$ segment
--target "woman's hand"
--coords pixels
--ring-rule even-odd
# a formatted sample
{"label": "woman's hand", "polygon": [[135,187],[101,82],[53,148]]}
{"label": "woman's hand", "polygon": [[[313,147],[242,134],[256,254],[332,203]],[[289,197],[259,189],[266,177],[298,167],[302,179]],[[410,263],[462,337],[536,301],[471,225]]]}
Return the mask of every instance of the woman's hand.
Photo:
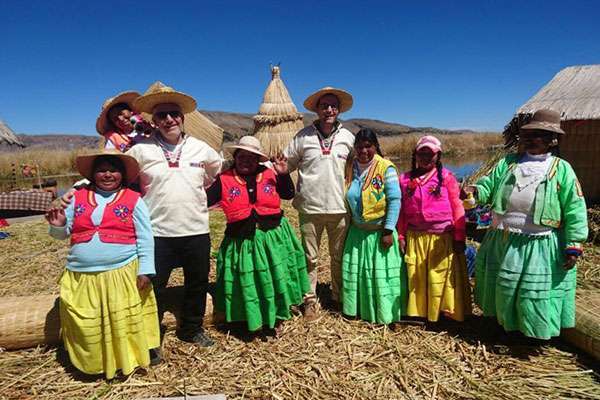
{"label": "woman's hand", "polygon": [[75,193],[75,189],[71,188],[61,196],[60,201],[60,206],[64,209],[66,209],[69,205],[73,199],[74,193]]}
{"label": "woman's hand", "polygon": [[66,223],[66,216],[63,208],[57,207],[53,207],[46,212],[45,217],[49,224],[56,227],[64,227]]}
{"label": "woman's hand", "polygon": [[459,254],[464,254],[464,253],[466,249],[466,245],[464,241],[458,240],[454,240],[453,243],[453,249],[454,253]]}
{"label": "woman's hand", "polygon": [[385,250],[393,245],[393,235],[391,232],[386,234],[387,233],[382,234],[381,239],[381,245]]}
{"label": "woman's hand", "polygon": [[564,261],[563,267],[565,270],[569,270],[573,268],[575,265],[579,256],[572,254],[567,254],[565,258],[565,263]]}
{"label": "woman's hand", "polygon": [[150,278],[146,275],[138,275],[137,278],[136,284],[139,291],[142,291],[149,287],[151,283]]}
{"label": "woman's hand", "polygon": [[400,238],[398,239],[400,251],[404,254],[406,253],[406,243],[405,239]]}
{"label": "woman's hand", "polygon": [[475,186],[467,186],[463,188],[461,188],[461,189],[459,197],[462,201],[463,200],[472,196],[473,197],[477,197],[477,187]]}
{"label": "woman's hand", "polygon": [[278,174],[283,175],[288,173],[288,170],[287,159],[282,153],[278,153],[272,160],[272,163],[274,168],[277,173]]}

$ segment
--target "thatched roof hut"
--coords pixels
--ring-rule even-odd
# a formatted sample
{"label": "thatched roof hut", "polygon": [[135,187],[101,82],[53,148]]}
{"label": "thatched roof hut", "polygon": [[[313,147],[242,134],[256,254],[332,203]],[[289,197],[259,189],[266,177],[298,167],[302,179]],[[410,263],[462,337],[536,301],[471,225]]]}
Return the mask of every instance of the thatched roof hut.
{"label": "thatched roof hut", "polygon": [[5,124],[1,119],[0,122],[0,145],[7,146],[25,147],[22,141],[19,140],[15,133],[11,130],[9,126]]}
{"label": "thatched roof hut", "polygon": [[521,125],[527,121],[527,116],[540,109],[551,109],[561,113],[561,127],[568,134],[560,138],[560,155],[571,163],[575,170],[582,185],[588,203],[600,203],[600,158],[598,154],[600,147],[600,65],[569,66],[562,70],[558,74],[527,102],[517,110],[517,114],[512,124]]}
{"label": "thatched roof hut", "polygon": [[254,121],[254,134],[260,141],[265,152],[270,156],[272,156],[282,151],[288,144],[297,132],[304,127],[302,119],[302,114],[299,113],[290,96],[286,87],[281,79],[279,66],[274,66],[271,68],[272,78],[264,94],[262,103],[259,109],[258,114],[253,117]]}
{"label": "thatched roof hut", "polygon": [[[185,115],[184,126],[184,131],[192,136],[204,141],[217,151],[221,150],[223,139],[223,129],[218,126],[197,110]],[[162,87],[166,86],[161,81],[157,81],[151,85],[146,92],[147,93],[158,87]]]}

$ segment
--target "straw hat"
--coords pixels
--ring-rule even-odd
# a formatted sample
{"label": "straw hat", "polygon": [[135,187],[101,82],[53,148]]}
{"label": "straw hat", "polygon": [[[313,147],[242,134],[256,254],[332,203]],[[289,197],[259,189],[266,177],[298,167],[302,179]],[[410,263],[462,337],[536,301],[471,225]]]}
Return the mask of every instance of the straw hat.
{"label": "straw hat", "polygon": [[260,156],[260,162],[264,162],[268,161],[267,155],[263,153],[261,145],[259,140],[253,136],[248,135],[242,137],[236,145],[232,145],[226,146],[226,149],[232,152],[238,149],[245,150],[252,153],[256,154]]}
{"label": "straw hat", "polygon": [[139,173],[139,166],[137,160],[133,157],[113,149],[107,150],[90,154],[78,156],[76,159],[76,167],[79,173],[84,177],[93,182],[93,174],[92,167],[96,158],[102,156],[113,156],[118,158],[123,162],[126,172],[126,176],[122,179],[127,183],[132,183],[137,177]]}
{"label": "straw hat", "polygon": [[443,151],[442,150],[442,145],[439,139],[438,139],[434,136],[428,135],[420,138],[417,143],[415,149],[417,151],[421,149],[426,147],[432,150],[434,153]]}
{"label": "straw hat", "polygon": [[327,94],[331,94],[337,97],[339,101],[339,107],[338,109],[340,113],[350,110],[353,104],[353,98],[351,94],[341,89],[330,87],[324,87],[307,97],[303,104],[305,108],[316,113],[317,113],[317,105],[320,98]]}
{"label": "straw hat", "polygon": [[159,104],[171,103],[176,104],[180,107],[183,113],[186,114],[196,110],[197,104],[194,98],[184,93],[179,92],[168,86],[152,85],[145,94],[137,98],[134,103],[134,107],[139,111],[151,114],[155,106]]}
{"label": "straw hat", "polygon": [[128,104],[129,108],[133,110],[133,104],[135,99],[141,96],[139,92],[133,91],[127,91],[118,94],[115,96],[107,99],[103,104],[100,114],[97,119],[96,124],[96,128],[98,133],[102,135],[112,128],[112,124],[109,120],[107,115],[109,110],[115,105],[121,103]]}
{"label": "straw hat", "polygon": [[522,130],[542,130],[550,132],[564,135],[566,133],[560,127],[560,114],[555,111],[547,109],[542,109],[537,111],[533,114],[532,119],[525,125],[520,128]]}

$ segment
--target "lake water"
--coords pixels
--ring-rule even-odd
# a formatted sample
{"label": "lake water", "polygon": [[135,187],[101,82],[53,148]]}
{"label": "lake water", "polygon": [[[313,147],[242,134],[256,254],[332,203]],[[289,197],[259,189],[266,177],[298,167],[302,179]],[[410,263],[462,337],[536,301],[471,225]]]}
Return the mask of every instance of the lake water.
{"label": "lake water", "polygon": [[[442,159],[443,166],[453,172],[459,181],[460,180],[472,174],[488,159],[489,155],[485,154],[476,154],[474,155],[467,155],[459,157],[449,157]],[[408,171],[411,167],[410,159],[406,160],[400,159],[392,159],[396,164],[401,172]]]}

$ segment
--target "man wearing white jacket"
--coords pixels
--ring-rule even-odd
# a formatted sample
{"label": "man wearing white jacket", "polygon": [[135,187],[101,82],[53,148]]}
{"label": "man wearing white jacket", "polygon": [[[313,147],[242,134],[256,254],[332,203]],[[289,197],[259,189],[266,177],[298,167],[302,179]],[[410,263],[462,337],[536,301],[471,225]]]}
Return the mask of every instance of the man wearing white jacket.
{"label": "man wearing white jacket", "polygon": [[353,99],[349,93],[343,90],[330,87],[325,87],[310,95],[304,102],[305,108],[316,113],[319,117],[314,123],[299,131],[284,152],[287,158],[290,171],[298,169],[298,178],[296,195],[292,205],[298,210],[303,244],[305,250],[311,286],[311,292],[305,296],[305,317],[309,322],[318,319],[319,304],[316,296],[317,276],[317,266],[320,244],[323,231],[327,231],[331,267],[331,281],[332,303],[334,307],[339,309],[341,288],[341,259],[348,222],[344,199],[344,169],[354,144],[354,135],[348,130],[344,128],[337,118],[340,113],[347,111],[352,107]]}

